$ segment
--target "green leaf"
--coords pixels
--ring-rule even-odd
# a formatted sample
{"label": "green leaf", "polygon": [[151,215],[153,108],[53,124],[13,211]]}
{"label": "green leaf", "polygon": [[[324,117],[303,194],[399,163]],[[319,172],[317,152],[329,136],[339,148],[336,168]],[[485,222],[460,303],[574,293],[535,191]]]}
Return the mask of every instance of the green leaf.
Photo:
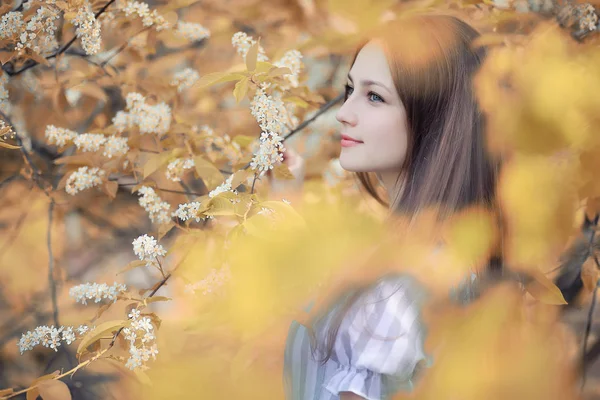
{"label": "green leaf", "polygon": [[248,78],[244,78],[237,82],[234,89],[233,94],[235,98],[238,105],[245,96],[248,91],[248,86],[249,80]]}
{"label": "green leaf", "polygon": [[247,69],[249,72],[253,72],[256,70],[260,41],[259,39],[256,43],[251,46],[246,55],[246,61],[245,59]]}
{"label": "green leaf", "polygon": [[104,336],[108,334],[112,333],[124,327],[130,323],[126,320],[111,320],[103,323],[99,325],[93,330],[87,333],[83,338],[81,342],[78,347],[77,352],[78,355],[82,353],[89,346],[96,342]]}

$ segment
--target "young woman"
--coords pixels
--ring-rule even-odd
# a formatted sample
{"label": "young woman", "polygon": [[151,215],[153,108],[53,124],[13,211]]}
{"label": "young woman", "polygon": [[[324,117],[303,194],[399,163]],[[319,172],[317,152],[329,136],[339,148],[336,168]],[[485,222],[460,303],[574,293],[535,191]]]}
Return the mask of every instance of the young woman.
{"label": "young woman", "polygon": [[[341,164],[344,169],[355,172],[367,192],[383,203],[376,189],[378,180],[387,189],[390,211],[410,216],[429,206],[441,207],[441,215],[449,215],[465,207],[475,205],[494,208],[497,167],[486,151],[483,117],[474,98],[472,80],[485,55],[483,48],[473,48],[472,43],[479,33],[456,17],[439,15],[419,15],[393,21],[360,45],[348,75],[345,101],[336,116],[341,125]],[[287,398],[297,400],[367,399],[374,400],[390,398],[398,390],[411,390],[416,368],[427,360],[423,348],[425,330],[419,318],[420,291],[415,281],[405,276],[387,276],[359,291],[350,293],[310,326],[292,323],[285,350],[285,385]]]}

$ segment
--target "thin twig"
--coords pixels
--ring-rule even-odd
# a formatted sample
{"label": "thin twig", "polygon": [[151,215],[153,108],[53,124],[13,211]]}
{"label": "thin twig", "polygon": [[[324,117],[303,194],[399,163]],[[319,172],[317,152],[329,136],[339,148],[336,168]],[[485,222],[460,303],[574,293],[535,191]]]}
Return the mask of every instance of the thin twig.
{"label": "thin twig", "polygon": [[[3,68],[9,76],[15,76],[24,72],[27,70],[32,68],[39,64],[36,60],[30,60],[27,64],[20,69],[16,71],[11,72]],[[75,35],[60,49],[57,52],[45,58],[48,60],[55,58],[63,53],[70,48],[73,43],[77,40],[77,36]],[[102,7],[95,15],[96,19],[105,12],[108,7],[117,0],[110,0],[107,4]]]}
{"label": "thin twig", "polygon": [[130,43],[132,39],[153,27],[149,26],[142,29],[136,33],[120,46],[118,47],[116,51],[103,61],[99,64],[103,67],[111,60],[124,50],[125,50]]}
{"label": "thin twig", "polygon": [[312,117],[304,121],[293,130],[283,137],[283,141],[287,140],[295,134],[303,129],[327,111],[332,107],[338,103],[344,98],[344,94],[342,93],[322,106]]}
{"label": "thin twig", "polygon": [[[582,346],[581,372],[582,377],[581,388],[583,390],[586,380],[586,374],[587,364],[586,360],[587,346],[588,341],[591,330],[596,302],[598,286],[598,282],[597,281],[593,291],[590,307],[588,311],[587,321]],[[593,246],[596,229],[593,229],[590,237],[589,244],[590,257],[595,261],[596,267],[600,269],[600,264],[598,259],[595,254]],[[594,227],[597,227],[600,216],[598,213],[594,218],[593,223]]]}
{"label": "thin twig", "polygon": [[[156,190],[173,193],[188,195],[202,196],[202,194],[196,192],[188,191],[184,191],[169,189],[167,189],[156,187]],[[127,187],[128,186],[134,186],[139,184],[139,182],[134,182],[136,183],[127,183],[119,184],[119,186]]]}
{"label": "thin twig", "polygon": [[53,317],[55,326],[57,327],[61,326],[59,322],[59,313],[57,299],[57,293],[56,282],[54,278],[54,261],[52,247],[52,232],[53,214],[55,203],[53,199],[51,199],[48,210],[48,220],[47,241],[48,255],[49,259],[48,264],[48,279],[52,303],[53,311]]}

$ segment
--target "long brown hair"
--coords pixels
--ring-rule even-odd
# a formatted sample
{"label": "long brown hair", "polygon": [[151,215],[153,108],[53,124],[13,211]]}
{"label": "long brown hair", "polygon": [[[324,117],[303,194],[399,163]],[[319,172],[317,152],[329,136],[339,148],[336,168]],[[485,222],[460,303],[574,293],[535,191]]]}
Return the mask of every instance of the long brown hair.
{"label": "long brown hair", "polygon": [[[380,203],[391,206],[394,212],[411,216],[428,207],[436,207],[442,218],[466,207],[476,205],[497,211],[495,203],[495,187],[500,163],[491,157],[487,150],[484,117],[477,103],[473,90],[473,79],[485,57],[485,47],[473,47],[473,41],[480,35],[477,31],[457,17],[446,15],[413,15],[391,22],[359,45],[354,55],[353,64],[362,46],[374,38],[383,46],[397,91],[406,111],[408,126],[408,144],[406,158],[397,183],[398,191],[388,203],[380,196],[373,173],[358,173],[358,178],[364,189]],[[330,358],[337,333],[347,310],[361,295],[373,286],[369,285],[348,292],[327,328],[325,340],[317,345],[324,347],[323,364]],[[502,261],[495,255],[490,261],[488,267],[498,268]],[[312,347],[314,357],[316,340],[315,332],[311,329]]]}

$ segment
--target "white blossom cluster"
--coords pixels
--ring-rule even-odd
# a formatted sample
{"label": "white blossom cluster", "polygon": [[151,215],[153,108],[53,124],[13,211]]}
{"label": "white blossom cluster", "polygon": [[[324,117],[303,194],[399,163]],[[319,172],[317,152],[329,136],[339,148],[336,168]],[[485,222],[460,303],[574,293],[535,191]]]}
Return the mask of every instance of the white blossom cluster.
{"label": "white blossom cluster", "polygon": [[131,92],[126,97],[126,111],[118,111],[113,119],[113,123],[118,132],[121,133],[128,129],[138,127],[140,134],[144,134],[153,133],[161,136],[169,131],[171,124],[171,108],[164,102],[153,105],[146,104],[146,100],[144,96],[139,93]]}
{"label": "white blossom cluster", "polygon": [[[245,33],[240,31],[235,33],[232,37],[232,44],[236,50],[238,54],[242,55],[244,61],[249,50],[257,41]],[[263,47],[260,44],[258,50],[258,54],[257,61],[268,61],[268,58]]]}
{"label": "white blossom cluster", "polygon": [[87,304],[87,300],[92,300],[96,303],[106,300],[116,302],[119,294],[126,291],[126,285],[117,283],[115,282],[113,285],[109,286],[105,283],[99,284],[94,282],[90,283],[81,284],[73,287],[69,290],[69,295],[74,298],[77,303]]}
{"label": "white blossom cluster", "polygon": [[178,21],[177,26],[175,32],[185,38],[191,41],[199,41],[210,37],[211,33],[208,29],[197,23]]}
{"label": "white blossom cluster", "polygon": [[186,68],[174,74],[173,78],[170,83],[172,87],[173,86],[177,87],[177,91],[180,93],[185,90],[191,87],[198,81],[200,77],[198,72],[191,68]]}
{"label": "white blossom cluster", "polygon": [[208,194],[209,198],[213,198],[219,194],[230,191],[232,191],[232,185],[231,187],[233,176],[234,175],[230,175],[225,182],[213,190]]}
{"label": "white blossom cluster", "polygon": [[259,88],[256,93],[251,104],[251,112],[261,127],[262,131],[259,141],[259,147],[254,156],[250,165],[252,169],[263,173],[274,167],[274,165],[283,161],[283,153],[285,149],[283,145],[283,139],[280,135],[285,130],[286,126],[284,118],[287,114],[285,106],[279,95],[267,95],[264,88]]}
{"label": "white blossom cluster", "polygon": [[89,2],[85,1],[84,5],[80,7],[74,19],[71,21],[76,28],[76,36],[81,39],[82,46],[87,55],[92,55],[98,53],[101,47],[101,26],[100,22],[96,20],[95,15]]}
{"label": "white blossom cluster", "polygon": [[7,39],[15,36],[21,32],[25,28],[25,23],[23,19],[23,13],[16,11],[12,11],[3,15],[0,21],[0,39]]}
{"label": "white blossom cluster", "polygon": [[291,50],[287,51],[281,59],[273,64],[278,67],[286,67],[291,70],[291,74],[285,74],[284,79],[293,87],[298,87],[299,84],[298,79],[302,66],[302,54],[297,50]]}
{"label": "white blossom cluster", "polygon": [[69,195],[74,195],[83,190],[97,186],[101,184],[105,175],[105,171],[96,167],[90,168],[87,166],[83,166],[71,174],[66,182],[65,190]]}
{"label": "white blossom cluster", "polygon": [[124,338],[130,342],[129,352],[130,356],[126,363],[126,367],[132,370],[139,368],[143,370],[148,369],[145,363],[149,361],[151,356],[155,360],[158,353],[157,345],[155,341],[156,337],[152,320],[146,316],[141,317],[140,311],[134,308],[128,316],[132,320],[131,327],[123,328]]}
{"label": "white blossom cluster", "polygon": [[152,222],[163,224],[171,221],[170,212],[170,204],[167,202],[163,202],[159,196],[156,193],[153,188],[147,186],[143,186],[139,189],[139,193],[143,196],[139,198],[139,204],[147,211]]}
{"label": "white blossom cluster", "polygon": [[77,132],[64,128],[59,128],[53,125],[47,125],[45,132],[45,136],[49,144],[53,144],[59,146],[59,147],[64,146],[68,143],[74,140],[77,136]]}
{"label": "white blossom cluster", "polygon": [[34,16],[27,22],[23,25],[18,22],[18,18],[13,16],[7,23],[14,23],[8,30],[14,31],[19,27],[21,27],[16,45],[16,49],[19,54],[27,48],[31,48],[35,53],[52,52],[58,47],[58,43],[56,39],[57,21],[60,17],[61,13],[59,9],[48,5],[44,5],[39,8]]}
{"label": "white blossom cluster", "polygon": [[155,10],[150,11],[148,4],[140,1],[127,1],[122,8],[122,10],[127,18],[132,15],[136,15],[142,19],[142,23],[144,27],[154,26],[156,31],[161,31],[170,27],[170,25],[166,19]]}
{"label": "white blossom cluster", "polygon": [[157,240],[153,236],[149,236],[146,234],[138,237],[132,242],[134,254],[142,261],[145,261],[147,267],[156,267],[159,265],[157,259],[159,257],[163,257],[166,255],[166,251],[163,246],[158,244]]}
{"label": "white blossom cluster", "polygon": [[11,126],[7,124],[4,120],[0,119],[0,137],[1,139],[12,138],[15,136],[15,133]]}
{"label": "white blossom cluster", "polygon": [[90,328],[86,325],[81,325],[75,329],[71,326],[62,326],[58,328],[51,326],[40,326],[35,328],[34,331],[29,331],[23,334],[22,335],[18,343],[19,349],[21,354],[28,350],[32,350],[35,346],[40,344],[57,352],[62,340],[68,345],[69,345],[76,340],[76,333],[83,336]]}
{"label": "white blossom cluster", "polygon": [[120,137],[113,135],[109,136],[104,144],[104,150],[103,155],[106,157],[111,158],[114,156],[118,156],[126,154],[129,150],[129,147],[127,143],[128,139],[124,137]]}
{"label": "white blossom cluster", "polygon": [[273,169],[276,164],[283,162],[283,153],[285,149],[283,145],[283,138],[274,132],[262,132],[259,143],[259,148],[251,161],[250,166],[253,170],[257,170],[261,174],[271,169]]}
{"label": "white blossom cluster", "polygon": [[278,134],[282,134],[286,128],[285,120],[287,112],[283,101],[281,100],[279,92],[277,92],[273,95],[268,95],[263,88],[259,88],[256,92],[251,103],[251,113],[255,118],[259,124],[263,132],[272,132]]}
{"label": "white blossom cluster", "polygon": [[119,137],[115,135],[108,136],[108,137],[102,134],[86,133],[75,136],[73,141],[78,150],[82,152],[95,152],[101,150],[103,147],[103,155],[109,158],[126,154],[129,150],[129,147],[127,143],[128,139],[123,137]]}
{"label": "white blossom cluster", "polygon": [[208,275],[203,279],[197,282],[186,285],[185,290],[188,292],[194,293],[197,291],[202,291],[202,294],[205,295],[216,292],[216,291],[224,286],[231,278],[231,273],[230,268],[228,264],[224,264],[220,269],[212,269]]}
{"label": "white blossom cluster", "polygon": [[78,150],[82,152],[95,152],[99,150],[101,146],[105,144],[107,139],[103,134],[85,133],[76,136],[73,141]]}
{"label": "white blossom cluster", "polygon": [[173,214],[173,216],[178,218],[183,221],[185,221],[193,219],[197,222],[199,222],[205,218],[198,216],[198,211],[201,205],[201,202],[193,201],[195,202],[184,203],[179,205],[177,210]]}
{"label": "white blossom cluster", "polygon": [[195,167],[195,162],[193,158],[189,158],[185,159],[181,158],[177,158],[169,163],[167,166],[166,173],[165,172],[167,179],[176,182],[180,182],[182,177],[186,170],[191,169]]}

